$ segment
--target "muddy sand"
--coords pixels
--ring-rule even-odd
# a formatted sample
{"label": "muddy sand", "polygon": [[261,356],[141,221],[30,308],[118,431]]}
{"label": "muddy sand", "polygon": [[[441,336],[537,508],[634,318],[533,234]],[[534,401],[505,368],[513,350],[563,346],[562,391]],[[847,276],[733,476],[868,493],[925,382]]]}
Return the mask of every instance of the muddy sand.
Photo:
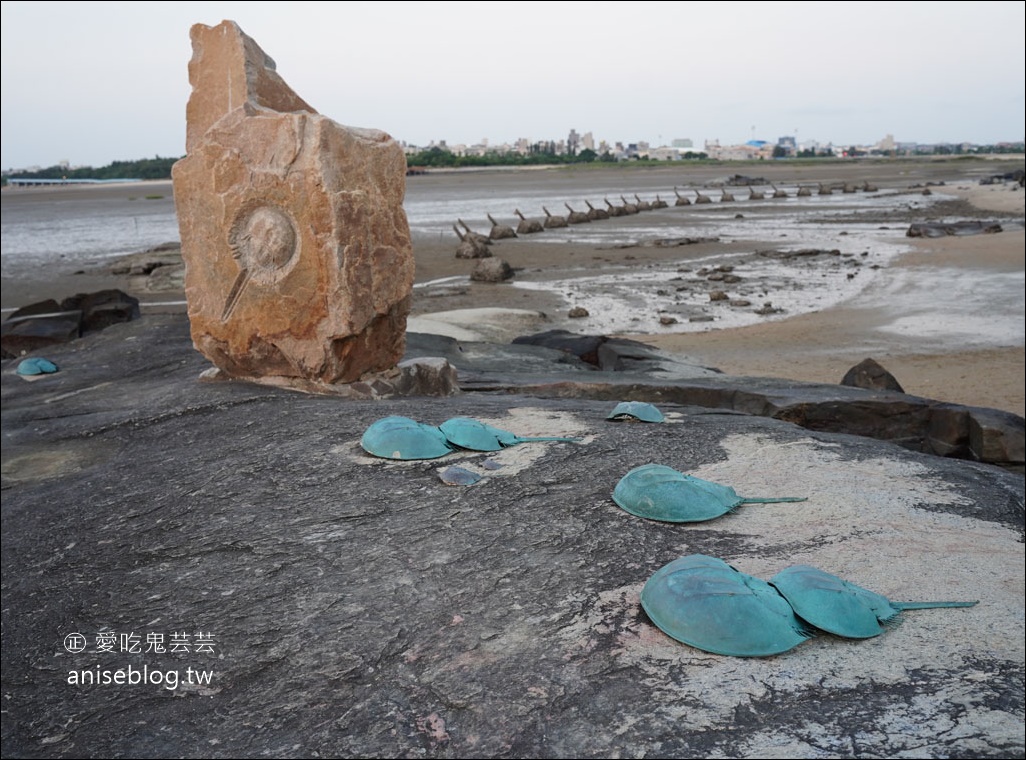
{"label": "muddy sand", "polygon": [[[517,334],[560,328],[583,334],[608,333],[599,317],[610,308],[597,291],[575,290],[573,283],[604,276],[609,292],[647,269],[676,273],[658,291],[664,295],[708,275],[715,261],[733,261],[750,252],[801,248],[802,241],[792,235],[785,243],[760,232],[760,224],[729,235],[702,234],[745,223],[740,218],[771,219],[773,203],[748,201],[748,188],[722,184],[735,173],[762,178],[786,187],[875,183],[881,193],[900,193],[908,201],[868,222],[904,231],[913,222],[926,221],[920,200],[924,189],[943,195],[945,217],[1001,222],[1006,229],[998,234],[906,239],[902,254],[878,259],[872,246],[865,246],[862,261],[819,258],[819,277],[843,265],[866,265],[827,300],[825,307],[795,301],[784,313],[771,313],[738,327],[719,317],[729,312],[700,307],[718,316],[704,324],[674,298],[658,304],[654,295],[626,307],[634,316],[616,332],[734,375],[776,377],[801,381],[838,382],[850,367],[869,356],[884,365],[910,394],[956,403],[992,407],[1024,415],[1023,275],[1026,244],[1022,227],[1025,194],[1015,183],[981,185],[979,179],[1023,164],[1018,161],[923,161],[756,165],[603,169],[586,174],[567,170],[455,172],[409,178],[408,191],[473,194],[480,188],[482,219],[488,211],[488,194],[504,183],[566,188],[568,202],[583,208],[582,186],[634,188],[646,200],[658,194],[672,206],[647,218],[644,236],[612,243],[574,234],[573,227],[502,241],[491,248],[514,268],[513,280],[497,284],[470,281],[475,261],[455,258],[456,235],[413,230],[417,273],[410,329],[433,325],[505,341]],[[172,283],[153,289],[145,278],[116,275],[110,261],[70,273],[57,266],[4,282],[4,306],[117,286],[154,305],[143,310],[183,310],[184,293]],[[673,207],[675,185],[718,198],[725,189],[735,195],[736,203],[700,207],[719,216],[692,226],[682,242]],[[924,324],[945,313],[945,301],[963,306],[959,326],[945,331]],[[984,293],[961,293],[956,285],[963,280],[979,291],[992,281],[1004,283],[995,302]],[[923,309],[922,294],[910,298],[899,283],[936,293],[933,313]],[[58,188],[34,192],[112,193],[111,188]],[[591,318],[569,319],[568,310],[575,305],[596,313]],[[780,203],[780,213],[795,214],[794,197]],[[742,303],[730,287],[709,283],[707,287],[722,287],[734,304]],[[744,312],[752,312],[763,302],[750,296]],[[482,233],[488,231],[478,218],[467,221]],[[613,230],[621,219],[596,222]],[[749,284],[749,290],[768,289],[772,283]],[[591,203],[604,208],[602,196],[590,196]],[[553,282],[568,283],[566,291],[550,288]],[[504,212],[502,222],[516,224],[510,213]],[[659,233],[663,218],[670,235]],[[526,213],[544,219],[538,208]],[[842,209],[848,194],[835,200]],[[681,215],[698,208],[676,209]],[[1017,292],[1006,285],[1019,281]],[[677,322],[659,323],[668,315]]]}

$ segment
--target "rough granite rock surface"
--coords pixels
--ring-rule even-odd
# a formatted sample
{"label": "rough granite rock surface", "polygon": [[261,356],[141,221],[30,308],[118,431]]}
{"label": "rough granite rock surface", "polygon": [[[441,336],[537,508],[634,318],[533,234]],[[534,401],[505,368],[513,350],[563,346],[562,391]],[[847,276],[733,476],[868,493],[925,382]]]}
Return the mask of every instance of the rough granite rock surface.
{"label": "rough granite rock surface", "polygon": [[231,20],[212,28],[198,23],[191,30],[193,54],[188,70],[193,90],[187,108],[187,155],[173,167],[175,201],[186,268],[185,287],[194,344],[216,367],[235,377],[271,376],[327,383],[350,383],[366,373],[391,369],[402,356],[415,264],[403,203],[406,163],[401,147],[385,132],[343,126],[316,112],[288,87],[276,72],[273,60]]}
{"label": "rough granite rock surface", "polygon": [[[660,401],[667,423],[608,422],[609,399],[540,397],[510,391],[356,401],[239,382],[198,383],[206,362],[193,348],[184,316],[137,319],[52,350],[61,372],[30,384],[2,364],[3,753],[4,757],[861,757],[1022,757],[1024,750],[1024,493],[1022,476],[989,465],[928,455],[864,437],[814,431],[771,418]],[[902,624],[863,642],[819,636],[778,657],[745,659],[708,654],[672,640],[652,625],[638,604],[640,589],[658,567],[691,552],[713,555],[763,579],[797,562],[815,565],[896,600],[980,600],[972,609],[907,611]],[[646,521],[617,508],[610,494],[624,472],[653,461],[751,493],[808,496],[803,503],[747,505],[708,523],[685,525]],[[472,416],[524,435],[579,435],[579,443],[526,443],[492,454],[456,453],[435,461],[396,462],[369,457],[358,444],[368,424],[392,413],[436,424],[454,415]],[[74,685],[88,673],[143,670],[179,677],[175,690],[162,683]],[[148,634],[189,634],[192,651],[145,653]],[[483,474],[472,487],[445,486],[438,472],[455,463]],[[86,651],[72,655],[64,642],[72,632],[85,635]],[[115,652],[97,652],[97,641],[112,633]],[[142,652],[119,651],[137,640]]]}

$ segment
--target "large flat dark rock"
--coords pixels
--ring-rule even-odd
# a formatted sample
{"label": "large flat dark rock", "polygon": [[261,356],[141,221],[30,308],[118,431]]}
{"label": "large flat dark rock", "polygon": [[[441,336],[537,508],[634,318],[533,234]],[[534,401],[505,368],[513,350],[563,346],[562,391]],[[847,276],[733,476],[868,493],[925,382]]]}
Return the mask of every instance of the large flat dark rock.
{"label": "large flat dark rock", "polygon": [[730,377],[714,369],[698,366],[686,357],[669,356],[649,346],[630,340],[578,336],[582,356],[552,348],[553,340],[542,340],[539,345],[460,342],[442,336],[410,335],[407,356],[443,356],[459,370],[461,387],[469,391],[506,392],[553,398],[585,398],[673,403],[782,419],[814,430],[854,434],[891,442],[916,451],[995,464],[1023,473],[1026,456],[1026,419],[1000,410],[949,404],[892,390],[867,389],[845,385],[788,381],[778,378]]}
{"label": "large flat dark rock", "polygon": [[[192,349],[184,317],[145,317],[57,348],[50,354],[62,371],[32,384],[20,380],[5,361],[2,379],[3,755],[13,757],[350,756],[373,757],[1021,757],[1024,751],[1023,478],[993,465],[930,455],[871,438],[808,429],[781,419],[663,399],[666,424],[607,422],[613,398],[563,397],[504,386],[445,398],[417,397],[356,401],[239,383],[199,383],[206,361]],[[670,639],[653,626],[637,603],[642,585],[659,567],[691,552],[721,557],[745,572],[766,578],[790,564],[811,563],[897,600],[979,599],[972,609],[907,611],[903,624],[863,642],[820,636],[772,659],[742,659],[709,654]],[[808,496],[803,503],[748,505],[709,523],[667,525],[632,517],[610,499],[617,480],[633,466],[659,462],[755,496]],[[368,457],[357,444],[368,424],[392,413],[436,424],[453,415],[475,416],[523,435],[575,435],[580,443],[525,443],[492,455],[461,453],[430,461],[394,462]],[[161,684],[71,684],[88,674],[143,671],[177,676],[177,689]],[[446,486],[437,471],[456,462],[485,474],[473,487]],[[191,644],[189,652],[121,652],[121,643],[146,649],[148,634]],[[648,385],[639,373],[610,373],[624,388]],[[83,633],[86,651],[66,652],[65,637]],[[112,633],[114,652],[96,651]]]}

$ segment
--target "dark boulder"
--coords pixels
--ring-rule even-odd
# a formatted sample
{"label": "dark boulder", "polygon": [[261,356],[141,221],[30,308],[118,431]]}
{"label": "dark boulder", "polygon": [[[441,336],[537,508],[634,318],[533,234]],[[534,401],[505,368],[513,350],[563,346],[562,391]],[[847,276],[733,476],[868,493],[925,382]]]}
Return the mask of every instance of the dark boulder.
{"label": "dark boulder", "polygon": [[76,310],[81,313],[81,334],[104,329],[112,325],[140,318],[139,300],[117,289],[108,289],[92,293],[80,294],[64,299],[61,304],[62,309],[69,311]]}
{"label": "dark boulder", "polygon": [[504,260],[500,258],[493,257],[489,258],[483,258],[478,261],[471,273],[470,278],[474,282],[496,283],[503,282],[510,279],[514,276],[514,272],[511,266]]}
{"label": "dark boulder", "polygon": [[1001,224],[976,221],[946,222],[928,222],[911,224],[906,234],[907,237],[917,237],[934,238],[948,236],[961,236],[981,234],[993,234],[1003,232]]}
{"label": "dark boulder", "polygon": [[597,367],[601,366],[599,355],[599,348],[609,340],[606,336],[580,335],[563,330],[552,330],[515,338],[512,344],[538,346],[562,351],[578,358],[585,363]]}
{"label": "dark boulder", "polygon": [[139,300],[115,288],[88,294],[79,294],[65,299],[61,302],[51,299],[26,306],[12,313],[0,326],[0,351],[5,359],[19,356],[55,345],[69,342],[89,333],[104,329],[112,325],[138,319],[140,315]]}
{"label": "dark boulder", "polygon": [[842,385],[874,390],[886,390],[904,393],[904,390],[898,381],[888,371],[872,358],[868,358],[848,370],[841,381]]}
{"label": "dark boulder", "polygon": [[80,315],[78,311],[66,312],[59,303],[53,300],[48,300],[21,308],[12,313],[0,326],[0,350],[3,359],[9,359],[58,344],[66,343],[79,337],[80,333]]}

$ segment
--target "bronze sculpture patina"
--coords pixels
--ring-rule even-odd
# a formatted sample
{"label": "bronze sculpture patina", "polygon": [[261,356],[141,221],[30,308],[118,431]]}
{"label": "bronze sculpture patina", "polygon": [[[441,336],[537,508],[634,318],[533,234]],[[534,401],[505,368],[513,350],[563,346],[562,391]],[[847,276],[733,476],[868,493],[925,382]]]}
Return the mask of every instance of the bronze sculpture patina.
{"label": "bronze sculpture patina", "polygon": [[882,634],[887,627],[899,623],[902,610],[962,607],[972,607],[978,602],[896,602],[820,569],[807,565],[795,565],[782,570],[768,581],[789,603],[799,617],[817,628],[839,636],[850,638],[869,638]]}
{"label": "bronze sculpture patina", "polygon": [[721,559],[699,554],[683,556],[657,570],[646,583],[641,592],[641,605],[655,626],[672,638],[711,653],[743,657],[760,657],[781,654],[821,632],[857,639],[875,637],[896,622],[903,610],[935,608],[972,607],[978,602],[892,602],[883,596],[808,565],[792,566],[778,573],[768,582],[739,571]]}
{"label": "bronze sculpture patina", "polygon": [[498,428],[468,417],[454,417],[442,423],[439,428],[451,445],[463,449],[475,451],[495,451],[525,442],[541,442],[545,441],[568,442],[577,442],[579,438],[559,437],[521,437],[509,431]]}
{"label": "bronze sculpture patina", "polygon": [[742,504],[806,501],[806,497],[745,497],[738,495],[733,488],[687,475],[667,466],[656,464],[646,464],[633,469],[621,478],[614,490],[612,498],[622,508],[632,514],[649,519],[670,522],[698,522],[713,519],[732,511]]}

